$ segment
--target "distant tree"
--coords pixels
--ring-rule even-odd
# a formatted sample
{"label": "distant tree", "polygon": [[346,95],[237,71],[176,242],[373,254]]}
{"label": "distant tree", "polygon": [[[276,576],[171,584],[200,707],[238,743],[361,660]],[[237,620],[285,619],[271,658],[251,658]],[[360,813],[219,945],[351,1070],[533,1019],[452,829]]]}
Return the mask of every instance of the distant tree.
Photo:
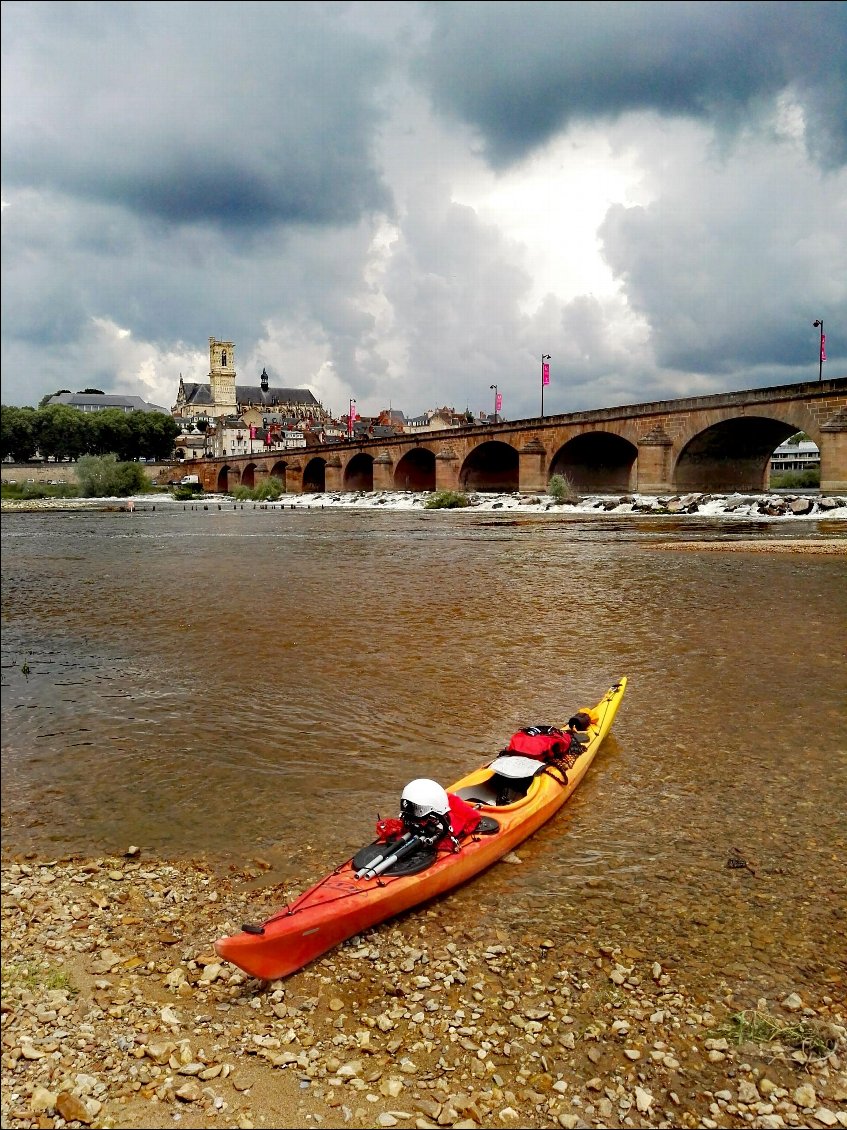
{"label": "distant tree", "polygon": [[79,410],[63,404],[53,404],[39,410],[36,414],[36,436],[39,450],[44,458],[52,457],[58,460],[65,458],[77,459],[89,449],[89,429],[85,414]]}
{"label": "distant tree", "polygon": [[56,393],[48,394],[42,397],[38,405],[39,409],[46,407],[52,397],[64,394],[70,394],[70,389],[60,389]]}
{"label": "distant tree", "polygon": [[36,432],[36,411],[29,407],[0,406],[0,458],[12,457],[16,462],[25,462],[34,456],[38,447]]}
{"label": "distant tree", "polygon": [[180,425],[170,414],[157,412],[133,413],[143,420],[143,428],[144,442],[140,453],[144,458],[159,460],[164,460],[172,457],[175,441],[180,432]]}
{"label": "distant tree", "polygon": [[102,390],[93,388],[86,388],[81,390],[77,390],[79,395],[89,394],[100,395],[105,395]]}
{"label": "distant tree", "polygon": [[88,415],[90,436],[87,450],[90,454],[100,456],[112,454],[121,459],[133,458],[134,443],[130,430],[127,414],[120,409],[109,408]]}

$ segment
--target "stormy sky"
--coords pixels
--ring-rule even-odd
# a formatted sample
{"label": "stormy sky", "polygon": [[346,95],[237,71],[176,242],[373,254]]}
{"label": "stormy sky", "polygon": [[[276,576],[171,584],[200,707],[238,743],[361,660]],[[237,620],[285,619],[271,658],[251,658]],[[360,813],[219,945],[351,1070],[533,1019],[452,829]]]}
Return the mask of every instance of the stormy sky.
{"label": "stormy sky", "polygon": [[441,405],[491,413],[496,384],[509,420],[541,413],[541,354],[552,355],[544,414],[818,379],[818,317],[827,332],[823,376],[847,376],[847,10],[842,2],[664,3],[343,3],[62,3],[10,1],[2,9],[2,403],[26,405],[62,388],[136,394],[170,409],[180,380],[207,381],[209,337],[234,341],[239,384],[255,384],[265,366],[273,385],[309,388],[335,414],[345,413],[352,397],[363,415],[391,406],[411,416]]}

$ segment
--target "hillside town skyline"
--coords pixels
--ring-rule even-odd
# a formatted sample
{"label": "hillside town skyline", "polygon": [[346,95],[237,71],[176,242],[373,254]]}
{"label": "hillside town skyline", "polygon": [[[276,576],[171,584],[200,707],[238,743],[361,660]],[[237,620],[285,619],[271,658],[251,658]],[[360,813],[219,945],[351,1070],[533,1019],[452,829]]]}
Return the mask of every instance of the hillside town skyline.
{"label": "hillside town skyline", "polygon": [[[42,405],[61,404],[88,412],[109,408],[131,411],[154,411],[173,416],[182,426],[174,444],[177,458],[235,455],[264,450],[300,448],[316,444],[362,439],[369,439],[488,423],[492,418],[484,410],[475,415],[468,409],[457,411],[454,406],[436,406],[410,418],[390,404],[372,416],[358,412],[356,399],[350,398],[346,411],[336,413],[325,407],[308,387],[274,386],[264,364],[257,384],[239,384],[234,341],[209,338],[209,378],[207,382],[186,381],[180,372],[175,402],[169,409],[134,395],[123,396],[88,387],[76,393],[64,389],[42,399]],[[495,391],[495,411],[503,405],[500,395]],[[502,412],[494,413],[502,420]]]}

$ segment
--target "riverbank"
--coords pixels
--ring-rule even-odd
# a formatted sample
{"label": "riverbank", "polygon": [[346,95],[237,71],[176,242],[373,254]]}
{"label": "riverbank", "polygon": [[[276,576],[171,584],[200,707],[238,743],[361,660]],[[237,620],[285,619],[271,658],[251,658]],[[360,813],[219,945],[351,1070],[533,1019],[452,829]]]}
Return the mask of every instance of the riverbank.
{"label": "riverbank", "polygon": [[[817,982],[798,968],[796,988],[777,1000],[745,1001],[743,990],[717,975],[709,986],[692,984],[684,966],[663,956],[613,944],[604,937],[545,935],[502,921],[482,903],[473,921],[456,921],[449,897],[353,939],[284,982],[264,984],[217,960],[211,943],[248,920],[258,920],[297,892],[275,883],[271,865],[259,858],[241,871],[200,860],[167,861],[130,847],[122,858],[6,859],[2,870],[4,1050],[2,1115],[4,1127],[265,1127],[592,1127],[847,1127],[847,1016],[843,983]],[[520,865],[519,852],[496,866]]]}

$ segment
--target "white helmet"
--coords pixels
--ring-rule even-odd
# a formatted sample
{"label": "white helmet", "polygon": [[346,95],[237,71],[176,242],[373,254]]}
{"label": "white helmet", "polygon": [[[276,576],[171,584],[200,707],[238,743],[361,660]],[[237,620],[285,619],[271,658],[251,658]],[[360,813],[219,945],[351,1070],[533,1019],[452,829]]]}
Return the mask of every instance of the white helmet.
{"label": "white helmet", "polygon": [[442,786],[430,779],[416,779],[406,785],[401,795],[401,814],[407,814],[417,818],[421,818],[431,813],[439,815],[445,815],[449,813],[449,800],[446,792]]}

